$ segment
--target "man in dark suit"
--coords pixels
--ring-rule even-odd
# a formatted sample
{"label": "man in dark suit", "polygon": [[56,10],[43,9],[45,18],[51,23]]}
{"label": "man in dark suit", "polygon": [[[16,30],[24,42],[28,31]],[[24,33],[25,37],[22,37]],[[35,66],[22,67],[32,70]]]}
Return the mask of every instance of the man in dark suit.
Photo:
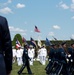
{"label": "man in dark suit", "polygon": [[8,25],[7,19],[4,17],[0,16],[0,75],[10,75],[12,68],[12,50],[11,39],[9,30]]}
{"label": "man in dark suit", "polygon": [[28,55],[28,47],[27,43],[25,43],[24,48],[22,59],[23,59],[23,64],[19,71],[18,72],[19,75],[21,74],[25,67],[27,67],[28,74],[32,74],[29,63],[29,60],[31,60]]}

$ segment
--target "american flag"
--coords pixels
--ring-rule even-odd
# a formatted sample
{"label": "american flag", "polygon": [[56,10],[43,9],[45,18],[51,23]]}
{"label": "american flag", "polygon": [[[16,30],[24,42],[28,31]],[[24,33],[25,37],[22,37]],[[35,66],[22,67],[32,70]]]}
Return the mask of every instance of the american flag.
{"label": "american flag", "polygon": [[40,31],[36,25],[34,31],[40,33]]}
{"label": "american flag", "polygon": [[17,38],[16,41],[16,48],[17,50],[20,46],[21,48],[21,45],[19,41],[18,40]]}
{"label": "american flag", "polygon": [[36,47],[36,43],[32,37],[30,39],[30,44],[35,47]]}

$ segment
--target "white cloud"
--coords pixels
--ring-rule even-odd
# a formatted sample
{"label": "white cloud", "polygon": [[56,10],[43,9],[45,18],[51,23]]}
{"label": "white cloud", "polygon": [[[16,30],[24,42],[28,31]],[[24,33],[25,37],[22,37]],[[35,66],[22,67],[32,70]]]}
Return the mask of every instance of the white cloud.
{"label": "white cloud", "polygon": [[6,8],[0,9],[0,12],[4,14],[13,13],[11,9],[8,7],[4,7]]}
{"label": "white cloud", "polygon": [[59,4],[55,6],[58,7],[59,7],[63,9],[69,9],[70,7],[70,10],[74,12],[74,0],[71,0],[72,2],[69,6],[65,3],[63,1],[59,2]]}
{"label": "white cloud", "polygon": [[71,4],[71,10],[74,10],[74,4]]}
{"label": "white cloud", "polygon": [[74,34],[72,34],[71,38],[74,39]]}
{"label": "white cloud", "polygon": [[56,6],[64,9],[69,9],[69,6],[66,4],[62,2],[64,1],[62,1]]}
{"label": "white cloud", "polygon": [[65,4],[61,4],[60,7],[64,9],[69,9],[69,7]]}
{"label": "white cloud", "polygon": [[72,3],[74,3],[74,0],[72,0]]}
{"label": "white cloud", "polygon": [[4,6],[9,5],[7,4],[12,3],[12,0],[8,0],[7,2],[3,3]]}
{"label": "white cloud", "polygon": [[9,26],[10,31],[13,32],[25,33],[27,30],[19,29],[21,28],[16,28],[12,26]]}
{"label": "white cloud", "polygon": [[74,19],[74,16],[72,16],[71,19]]}
{"label": "white cloud", "polygon": [[11,36],[12,40],[16,33],[17,35],[18,33],[22,36],[26,36],[27,35],[26,32],[28,30],[19,29],[21,28],[16,28],[12,26],[9,26],[9,28],[12,38]]}
{"label": "white cloud", "polygon": [[26,6],[23,4],[18,3],[16,6],[18,8],[22,8]]}
{"label": "white cloud", "polygon": [[54,32],[49,32],[48,36],[49,35],[50,36],[54,36]]}
{"label": "white cloud", "polygon": [[54,25],[53,28],[55,29],[59,29],[61,28],[57,25]]}

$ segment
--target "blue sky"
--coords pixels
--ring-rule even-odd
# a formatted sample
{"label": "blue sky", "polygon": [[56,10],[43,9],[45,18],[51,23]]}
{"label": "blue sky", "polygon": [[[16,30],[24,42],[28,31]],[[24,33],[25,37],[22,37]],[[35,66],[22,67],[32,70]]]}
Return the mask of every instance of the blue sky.
{"label": "blue sky", "polygon": [[[12,41],[16,33],[17,35],[17,33],[21,34],[22,37],[25,37],[25,39],[30,40],[30,37],[32,37],[35,39],[41,38],[39,39],[44,40],[46,39],[46,37],[51,40],[53,40],[53,37],[52,36],[56,37],[59,40],[70,40],[68,39],[73,38],[74,40],[74,24],[73,26],[74,22],[74,0],[0,0],[0,15],[5,16],[7,18],[8,22],[11,35]],[[38,33],[34,32],[34,30],[35,24],[41,32],[42,33]]]}

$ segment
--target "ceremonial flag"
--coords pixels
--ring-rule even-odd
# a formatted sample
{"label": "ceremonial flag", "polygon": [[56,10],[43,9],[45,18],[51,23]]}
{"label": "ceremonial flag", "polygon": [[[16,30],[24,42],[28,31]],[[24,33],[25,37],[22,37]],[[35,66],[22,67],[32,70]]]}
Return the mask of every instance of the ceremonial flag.
{"label": "ceremonial flag", "polygon": [[46,42],[44,43],[48,46],[53,44],[47,39],[49,38],[46,38]]}
{"label": "ceremonial flag", "polygon": [[23,36],[22,41],[23,43],[27,41],[26,40]]}
{"label": "ceremonial flag", "polygon": [[51,37],[53,37],[56,42],[58,40],[53,36]]}
{"label": "ceremonial flag", "polygon": [[29,46],[29,45],[24,37],[22,39],[23,44],[27,44],[28,48]]}
{"label": "ceremonial flag", "polygon": [[16,48],[17,50],[20,46],[21,48],[21,45],[19,41],[18,40],[17,38],[16,41]]}
{"label": "ceremonial flag", "polygon": [[40,31],[36,25],[34,31],[40,33]]}
{"label": "ceremonial flag", "polygon": [[30,44],[35,47],[36,47],[36,43],[32,37],[30,39]]}
{"label": "ceremonial flag", "polygon": [[39,40],[38,38],[38,46],[41,47],[42,45],[40,38]]}

